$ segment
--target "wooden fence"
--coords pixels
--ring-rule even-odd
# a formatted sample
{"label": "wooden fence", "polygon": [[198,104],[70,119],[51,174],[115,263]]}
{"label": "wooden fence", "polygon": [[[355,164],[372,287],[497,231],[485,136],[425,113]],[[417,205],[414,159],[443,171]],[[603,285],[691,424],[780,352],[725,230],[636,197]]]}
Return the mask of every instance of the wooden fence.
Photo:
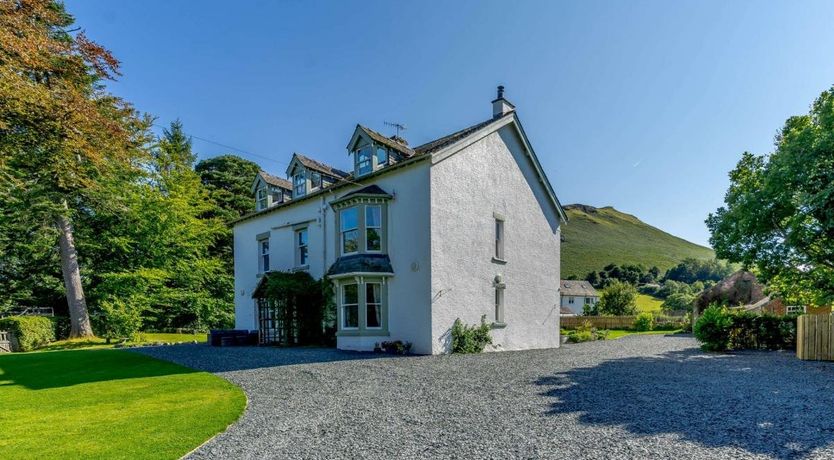
{"label": "wooden fence", "polygon": [[[562,316],[560,319],[562,328],[569,329],[573,329],[581,325],[587,321],[598,329],[627,329],[632,328],[637,316]],[[662,326],[679,323],[683,321],[683,317],[671,316],[655,316],[655,322],[656,326]]]}
{"label": "wooden fence", "polygon": [[802,315],[797,318],[797,358],[805,360],[821,360],[834,361],[834,321],[831,314],[826,315]]}
{"label": "wooden fence", "polygon": [[12,352],[11,348],[10,335],[7,331],[0,331],[0,352]]}

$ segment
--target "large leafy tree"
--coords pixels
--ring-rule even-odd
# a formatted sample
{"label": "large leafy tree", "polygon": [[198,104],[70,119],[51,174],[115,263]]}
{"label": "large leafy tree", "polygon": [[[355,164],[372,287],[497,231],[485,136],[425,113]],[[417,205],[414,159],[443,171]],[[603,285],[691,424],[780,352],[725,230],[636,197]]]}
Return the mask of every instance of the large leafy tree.
{"label": "large leafy tree", "polygon": [[[82,282],[83,255],[77,251],[74,221],[77,216],[108,205],[108,197],[116,184],[133,174],[139,158],[144,155],[148,121],[139,117],[132,107],[105,91],[102,82],[118,75],[119,63],[107,50],[87,38],[84,34],[70,31],[73,20],[60,3],[49,0],[0,0],[0,157],[0,231],[0,253],[15,255],[0,271],[13,272],[15,266],[26,266],[33,248],[39,253],[50,251],[42,244],[30,249],[20,249],[20,241],[57,241],[60,270],[70,316],[72,338],[93,335]],[[42,263],[50,257],[35,257]]]}
{"label": "large leafy tree", "polygon": [[824,92],[813,104],[809,114],[789,118],[776,137],[774,152],[767,156],[758,156],[745,152],[734,170],[730,172],[731,185],[725,197],[725,205],[709,216],[706,222],[712,234],[710,241],[719,257],[757,268],[760,276],[775,290],[792,302],[827,303],[834,301],[834,88]]}

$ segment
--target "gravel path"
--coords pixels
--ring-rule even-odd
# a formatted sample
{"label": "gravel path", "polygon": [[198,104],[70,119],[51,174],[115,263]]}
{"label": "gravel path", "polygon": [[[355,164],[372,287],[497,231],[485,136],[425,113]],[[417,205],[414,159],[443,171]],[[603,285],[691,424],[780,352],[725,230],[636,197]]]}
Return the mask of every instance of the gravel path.
{"label": "gravel path", "polygon": [[213,372],[241,386],[249,397],[249,406],[240,421],[193,453],[190,458],[555,458],[572,459],[645,458],[834,458],[834,363],[802,362],[787,352],[701,353],[692,338],[681,336],[634,336],[616,340],[565,346],[561,349],[448,356],[391,358],[318,349],[212,348],[202,345],[140,349],[142,353]]}

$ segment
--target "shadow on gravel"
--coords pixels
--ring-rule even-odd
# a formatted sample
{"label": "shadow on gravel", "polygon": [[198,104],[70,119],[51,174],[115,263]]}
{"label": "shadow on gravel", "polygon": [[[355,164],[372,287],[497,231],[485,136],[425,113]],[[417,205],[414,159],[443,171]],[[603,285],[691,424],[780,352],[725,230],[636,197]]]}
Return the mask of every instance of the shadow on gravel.
{"label": "shadow on gravel", "polygon": [[747,352],[728,354],[707,354],[694,349],[653,356],[610,360],[589,368],[579,368],[539,379],[536,383],[547,388],[543,395],[554,399],[551,414],[578,414],[580,424],[618,426],[637,435],[671,435],[708,447],[735,447],[753,454],[762,454],[780,458],[800,458],[820,448],[834,448],[834,364],[800,361],[789,352]]}
{"label": "shadow on gravel", "polygon": [[211,372],[224,372],[265,368],[293,365],[323,363],[340,361],[361,360],[384,358],[392,358],[392,355],[344,351],[328,348],[299,347],[295,348],[263,347],[248,346],[242,347],[212,347],[205,344],[192,345],[183,345],[137,348],[131,350],[147,355],[179,364],[191,368]]}

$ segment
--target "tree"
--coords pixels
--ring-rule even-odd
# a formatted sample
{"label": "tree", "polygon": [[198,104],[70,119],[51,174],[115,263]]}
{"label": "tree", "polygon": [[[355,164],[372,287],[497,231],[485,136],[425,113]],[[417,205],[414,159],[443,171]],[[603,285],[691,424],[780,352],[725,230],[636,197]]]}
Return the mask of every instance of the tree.
{"label": "tree", "polygon": [[625,316],[637,314],[636,304],[637,292],[635,287],[629,283],[618,281],[613,281],[609,286],[604,289],[601,294],[598,308],[601,314],[619,316]]}
{"label": "tree", "polygon": [[700,281],[719,281],[733,273],[733,268],[727,264],[717,259],[703,260],[692,258],[686,258],[679,264],[667,270],[664,279],[682,282],[690,284]]}
{"label": "tree", "polygon": [[[61,3],[48,0],[29,0],[0,2],[0,152],[0,198],[4,233],[20,235],[27,232],[36,239],[57,241],[63,284],[71,322],[71,338],[93,335],[82,282],[83,255],[77,251],[74,220],[77,215],[104,206],[114,184],[136,167],[136,159],[144,154],[142,147],[147,139],[148,120],[140,118],[132,107],[104,91],[101,82],[118,76],[119,62],[105,49],[87,38],[82,32],[74,35],[68,30],[74,22]],[[17,235],[0,238],[0,252],[16,254],[20,259],[12,263],[25,264],[29,255],[19,249]]]}
{"label": "tree", "polygon": [[711,232],[711,243],[719,257],[758,269],[758,276],[788,300],[824,304],[834,301],[834,87],[822,93],[812,106],[809,114],[789,118],[775,139],[775,151],[768,156],[758,156],[745,152],[734,170],[730,172],[730,186],[725,196],[725,205],[709,216],[706,222]]}

